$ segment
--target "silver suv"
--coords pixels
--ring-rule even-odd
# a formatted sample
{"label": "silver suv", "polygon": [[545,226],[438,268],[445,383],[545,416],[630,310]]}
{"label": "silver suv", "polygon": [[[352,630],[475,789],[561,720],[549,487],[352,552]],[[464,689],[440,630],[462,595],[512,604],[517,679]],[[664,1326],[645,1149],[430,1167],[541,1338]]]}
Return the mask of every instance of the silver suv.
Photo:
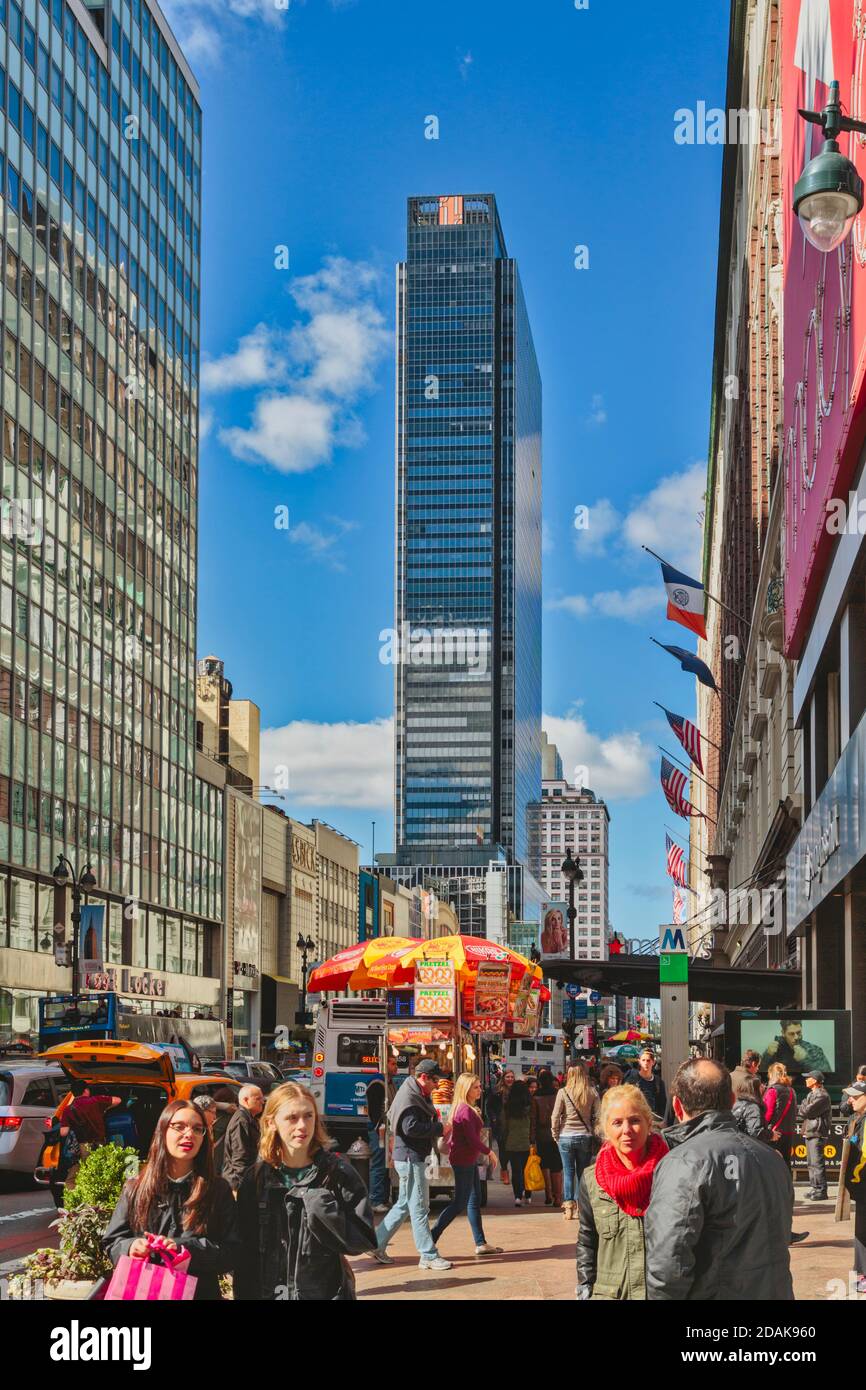
{"label": "silver suv", "polygon": [[59,1066],[37,1062],[6,1061],[0,1056],[0,1173],[32,1173],[39,1159],[46,1133],[59,1102],[69,1092],[69,1083]]}

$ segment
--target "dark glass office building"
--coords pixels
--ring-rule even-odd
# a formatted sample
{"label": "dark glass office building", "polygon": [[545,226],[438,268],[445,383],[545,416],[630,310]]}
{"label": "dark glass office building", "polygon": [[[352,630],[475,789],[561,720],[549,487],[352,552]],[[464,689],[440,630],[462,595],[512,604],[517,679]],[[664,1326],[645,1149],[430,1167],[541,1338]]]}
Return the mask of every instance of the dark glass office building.
{"label": "dark glass office building", "polygon": [[401,646],[396,668],[396,863],[430,864],[430,851],[459,851],[480,862],[500,845],[510,859],[526,857],[525,807],[541,795],[541,384],[516,262],[508,256],[493,195],[449,195],[408,199],[407,259],[397,269],[396,617]]}
{"label": "dark glass office building", "polygon": [[[69,918],[69,894],[52,883],[52,867],[61,851],[79,868],[90,863],[106,910],[105,960],[132,970],[211,980],[220,974],[211,931],[222,918],[222,793],[195,775],[195,672],[201,116],[196,82],[158,6],[143,0],[0,0],[0,152],[3,392],[2,415],[3,522],[0,540],[0,1027],[20,1031],[37,993],[69,987],[70,974],[54,961],[54,948]],[[198,998],[192,985],[175,996],[186,1005]],[[210,983],[199,1002],[215,997]]]}

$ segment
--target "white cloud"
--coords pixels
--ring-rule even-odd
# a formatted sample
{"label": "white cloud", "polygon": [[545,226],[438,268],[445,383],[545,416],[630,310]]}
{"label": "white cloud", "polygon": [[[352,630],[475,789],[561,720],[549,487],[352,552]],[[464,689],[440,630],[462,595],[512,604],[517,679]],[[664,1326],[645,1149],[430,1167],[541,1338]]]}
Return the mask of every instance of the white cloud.
{"label": "white cloud", "polygon": [[608,539],[621,531],[622,521],[621,515],[607,498],[603,498],[591,505],[583,504],[573,522],[575,552],[579,558],[592,558],[600,556],[605,553]]}
{"label": "white cloud", "polygon": [[335,409],[332,405],[297,395],[272,395],[260,397],[255,406],[253,426],[249,429],[232,427],[220,430],[219,439],[237,458],[257,462],[265,461],[283,473],[300,473],[310,470],[330,460],[335,435],[334,422]]}
{"label": "white cloud", "polygon": [[575,526],[574,549],[578,558],[599,558],[613,550],[621,555],[630,553],[645,558],[641,549],[644,544],[696,577],[700,575],[702,528],[699,518],[704,506],[703,497],[706,486],[706,464],[698,461],[684,470],[663,476],[645,496],[633,500],[625,514],[621,514],[606,497],[591,505],[583,504]]}
{"label": "white cloud", "polygon": [[573,711],[567,717],[558,717],[545,714],[542,720],[543,728],[560,753],[566,778],[571,781],[575,767],[585,768],[584,785],[589,786],[596,794],[609,801],[637,799],[646,794],[651,788],[650,765],[655,755],[653,748],[643,742],[638,731],[625,731],[604,737],[591,732],[582,716]]}
{"label": "white cloud", "polygon": [[212,431],[214,421],[214,417],[212,412],[208,410],[201,410],[199,418],[198,440],[200,445],[209,436]]}
{"label": "white cloud", "polygon": [[329,462],[336,447],[359,448],[366,440],[365,429],[349,408],[375,385],[375,372],[391,341],[375,297],[382,288],[382,277],[376,267],[329,256],[317,273],[293,279],[288,289],[305,319],[287,330],[260,324],[240,340],[235,351],[205,365],[202,375],[205,388],[213,391],[263,385],[270,389],[255,401],[251,428],[233,427],[221,431],[220,439],[237,458],[270,464],[285,473],[303,472]]}
{"label": "white cloud", "polygon": [[607,414],[604,402],[604,397],[600,394],[596,393],[592,397],[590,413],[585,422],[589,427],[599,427],[603,425],[607,422]]}
{"label": "white cloud", "polygon": [[303,550],[313,559],[324,561],[334,569],[342,571],[346,568],[335,549],[340,541],[349,531],[356,529],[356,522],[334,517],[328,519],[336,529],[328,533],[311,523],[301,522],[287,531],[289,541]]}
{"label": "white cloud", "polygon": [[317,807],[346,807],[384,810],[391,807],[393,798],[393,719],[383,718],[364,723],[342,722],[330,724],[307,721],[294,721],[282,727],[263,730],[261,737],[261,774],[264,785],[275,785],[280,767],[288,768],[287,799],[295,805]]}
{"label": "white cloud", "polygon": [[458,65],[461,77],[465,80],[468,78],[473,61],[473,57],[471,52],[467,52],[459,58]]}
{"label": "white cloud", "polygon": [[281,24],[287,15],[291,2],[279,8],[274,0],[163,0],[162,8],[187,58],[190,63],[217,63],[222,56],[224,40],[230,39],[244,21],[259,21],[272,28]]}
{"label": "white cloud", "polygon": [[703,497],[706,487],[706,464],[698,461],[682,472],[664,476],[646,496],[631,509],[624,521],[624,535],[628,544],[635,548],[646,545],[693,575],[700,575],[702,528],[698,521],[698,514],[703,508]]}
{"label": "white cloud", "polygon": [[568,595],[547,601],[546,605],[550,610],[566,611],[577,617],[588,617],[591,611],[591,606],[589,598],[583,595]]}
{"label": "white cloud", "polygon": [[603,591],[590,595],[570,595],[551,600],[547,606],[552,609],[566,611],[580,618],[596,615],[622,619],[629,621],[638,621],[648,614],[659,609],[664,601],[664,593],[659,585],[647,586],[638,586],[626,591]]}
{"label": "white cloud", "polygon": [[261,322],[248,334],[241,338],[235,351],[220,358],[203,362],[201,370],[201,388],[210,393],[273,383],[285,379],[287,368],[285,357],[286,347],[285,335]]}

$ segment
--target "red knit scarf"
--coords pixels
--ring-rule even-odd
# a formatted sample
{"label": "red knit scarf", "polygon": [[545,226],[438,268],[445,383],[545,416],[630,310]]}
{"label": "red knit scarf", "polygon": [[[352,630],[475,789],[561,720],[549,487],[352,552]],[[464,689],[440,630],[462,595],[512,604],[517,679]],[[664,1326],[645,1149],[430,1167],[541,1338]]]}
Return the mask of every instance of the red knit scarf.
{"label": "red knit scarf", "polygon": [[642,1162],[632,1169],[626,1168],[613,1146],[608,1141],[603,1145],[596,1159],[595,1172],[599,1185],[617,1204],[627,1214],[634,1217],[643,1217],[649,1203],[654,1169],[668,1151],[668,1146],[659,1134],[651,1132]]}

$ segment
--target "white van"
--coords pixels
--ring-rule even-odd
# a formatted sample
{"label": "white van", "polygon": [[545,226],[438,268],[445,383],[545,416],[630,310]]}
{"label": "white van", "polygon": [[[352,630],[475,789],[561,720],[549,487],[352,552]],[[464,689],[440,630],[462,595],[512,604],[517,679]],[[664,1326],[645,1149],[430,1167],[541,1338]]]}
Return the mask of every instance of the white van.
{"label": "white van", "polygon": [[549,1034],[541,1034],[534,1038],[512,1038],[504,1041],[502,1059],[504,1069],[512,1068],[517,1076],[547,1066],[555,1075],[566,1067],[568,1055],[568,1046],[561,1032]]}

